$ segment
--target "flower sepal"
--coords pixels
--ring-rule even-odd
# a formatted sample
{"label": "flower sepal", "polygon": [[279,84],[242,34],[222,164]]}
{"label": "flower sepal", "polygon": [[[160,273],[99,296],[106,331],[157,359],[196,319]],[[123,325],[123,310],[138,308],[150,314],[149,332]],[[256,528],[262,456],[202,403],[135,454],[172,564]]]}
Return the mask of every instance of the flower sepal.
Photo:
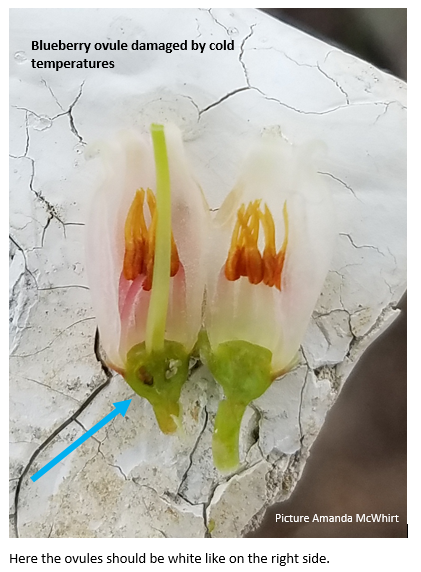
{"label": "flower sepal", "polygon": [[147,352],[145,343],[136,344],[127,354],[127,364],[125,374],[125,380],[138,395],[147,399],[152,406],[159,426],[162,432],[166,434],[174,433],[180,425],[180,409],[179,400],[182,387],[188,377],[189,365],[189,355],[183,345],[177,342],[165,340],[163,350],[159,351]]}

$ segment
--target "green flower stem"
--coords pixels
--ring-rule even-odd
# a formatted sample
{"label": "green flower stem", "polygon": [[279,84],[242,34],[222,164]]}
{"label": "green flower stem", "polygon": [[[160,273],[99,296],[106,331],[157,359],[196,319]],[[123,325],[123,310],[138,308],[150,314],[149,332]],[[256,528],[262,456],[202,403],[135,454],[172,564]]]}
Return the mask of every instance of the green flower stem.
{"label": "green flower stem", "polygon": [[201,355],[215,379],[223,388],[226,399],[220,402],[215,421],[213,441],[213,454],[215,466],[223,473],[235,469],[239,463],[239,437],[242,418],[247,405],[253,400],[259,397],[268,389],[272,381],[271,368],[272,352],[266,348],[252,344],[246,341],[236,340],[221,343],[215,349],[211,348],[206,334],[202,334],[199,340]]}
{"label": "green flower stem", "polygon": [[213,456],[215,465],[221,472],[228,472],[235,469],[239,464],[239,436],[242,419],[247,405],[229,400],[224,400],[219,403],[216,417],[212,445]]}
{"label": "green flower stem", "polygon": [[166,322],[169,299],[170,285],[171,251],[171,193],[169,167],[164,128],[162,125],[152,124],[151,131],[156,167],[156,199],[157,219],[154,263],[151,294],[147,318],[145,339],[146,349],[149,354],[162,352],[164,347]]}

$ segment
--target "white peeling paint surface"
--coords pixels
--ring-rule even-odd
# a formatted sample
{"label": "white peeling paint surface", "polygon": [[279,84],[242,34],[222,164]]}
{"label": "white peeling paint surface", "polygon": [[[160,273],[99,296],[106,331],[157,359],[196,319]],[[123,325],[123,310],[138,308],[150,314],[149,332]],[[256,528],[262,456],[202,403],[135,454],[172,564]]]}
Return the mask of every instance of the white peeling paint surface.
{"label": "white peeling paint surface", "polygon": [[[270,503],[288,498],[301,475],[309,450],[342,386],[363,351],[399,313],[394,308],[405,290],[406,230],[406,84],[360,60],[254,10],[11,10],[10,252],[11,442],[11,534],[23,537],[237,537],[257,526]],[[217,208],[231,188],[248,149],[264,127],[279,125],[284,135],[296,145],[316,138],[327,146],[318,170],[332,193],[336,209],[338,234],[333,263],[304,340],[301,363],[248,408],[242,426],[240,448],[242,463],[236,475],[220,475],[213,466],[211,448],[212,428],[221,391],[202,365],[194,371],[182,391],[184,432],[176,437],[160,434],[150,405],[134,394],[118,374],[109,379],[94,355],[95,322],[85,272],[83,246],[87,205],[98,180],[99,162],[84,159],[86,147],[129,126],[145,130],[152,121],[176,122],[182,129],[190,162],[212,208]],[[233,51],[175,52],[51,52],[31,51],[31,40],[84,42],[88,41],[207,42],[235,41]],[[111,410],[113,402],[133,398],[126,418],[118,416],[35,484],[28,478]],[[31,69],[31,60],[114,60],[114,69],[66,70]]]}

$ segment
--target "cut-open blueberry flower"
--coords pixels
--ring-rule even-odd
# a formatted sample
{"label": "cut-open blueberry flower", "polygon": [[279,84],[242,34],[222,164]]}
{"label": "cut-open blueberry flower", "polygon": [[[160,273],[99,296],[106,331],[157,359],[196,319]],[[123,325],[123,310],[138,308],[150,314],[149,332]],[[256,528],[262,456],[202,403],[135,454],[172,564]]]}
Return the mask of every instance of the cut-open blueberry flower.
{"label": "cut-open blueberry flower", "polygon": [[285,141],[279,133],[267,131],[246,161],[243,172],[215,218],[207,261],[207,300],[205,316],[206,335],[202,339],[202,355],[216,380],[221,384],[225,394],[217,412],[213,442],[214,464],[222,471],[234,469],[239,463],[238,443],[241,420],[248,404],[266,391],[275,378],[290,370],[296,363],[299,348],[328,270],[334,239],[334,218],[331,200],[314,166],[313,156],[317,143],[297,148]]}
{"label": "cut-open blueberry flower", "polygon": [[206,238],[208,210],[201,192],[188,167],[179,130],[173,125],[151,125],[151,136],[142,136],[132,131],[119,134],[114,141],[100,147],[106,173],[104,181],[96,193],[87,225],[87,272],[102,345],[110,367],[122,374],[132,388],[151,403],[161,430],[166,433],[174,432],[178,424],[180,391],[188,373],[189,357],[195,345],[201,325],[204,284],[204,243]]}

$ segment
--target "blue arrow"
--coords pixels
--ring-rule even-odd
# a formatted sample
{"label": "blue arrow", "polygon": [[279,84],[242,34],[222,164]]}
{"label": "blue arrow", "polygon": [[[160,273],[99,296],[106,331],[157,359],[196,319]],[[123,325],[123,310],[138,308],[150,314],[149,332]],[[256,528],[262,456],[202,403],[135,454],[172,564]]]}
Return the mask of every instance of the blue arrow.
{"label": "blue arrow", "polygon": [[75,441],[49,462],[41,469],[34,474],[30,479],[35,482],[68,455],[109,422],[120,413],[124,417],[130,404],[131,399],[113,403],[116,408],[83,435]]}

